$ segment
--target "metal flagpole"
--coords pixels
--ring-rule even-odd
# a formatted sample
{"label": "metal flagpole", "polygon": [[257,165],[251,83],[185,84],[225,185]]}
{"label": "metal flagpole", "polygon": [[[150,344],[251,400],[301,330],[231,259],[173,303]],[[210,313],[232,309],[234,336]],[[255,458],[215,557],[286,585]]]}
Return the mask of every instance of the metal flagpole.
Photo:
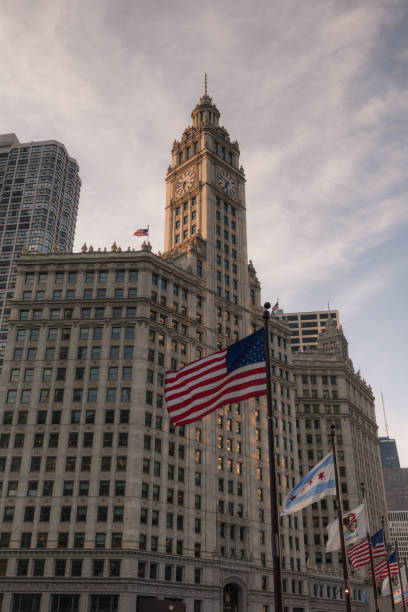
{"label": "metal flagpole", "polygon": [[[406,612],[406,607],[404,595],[404,588],[402,582],[401,569],[399,559],[398,545],[398,541],[395,541],[394,543],[398,568],[400,585],[402,598],[402,603],[404,612]],[[391,587],[392,589],[392,585],[390,585]]]}
{"label": "metal flagpole", "polygon": [[375,611],[379,612],[378,595],[375,575],[374,570],[374,566],[372,550],[372,544],[370,526],[369,517],[367,508],[365,490],[364,484],[362,481],[361,485],[362,495],[366,515],[367,527],[367,539],[369,547],[370,565],[372,574],[372,578],[374,593]]}
{"label": "metal flagpole", "polygon": [[331,425],[331,440],[334,462],[336,486],[337,505],[337,509],[339,528],[342,555],[342,559],[344,582],[344,588],[346,608],[347,612],[352,612],[351,601],[351,595],[349,583],[349,576],[347,559],[343,525],[342,508],[341,494],[340,489],[338,471],[335,438],[335,426]]}
{"label": "metal flagpole", "polygon": [[282,573],[280,532],[279,513],[277,493],[276,463],[273,419],[272,396],[271,371],[270,362],[269,327],[268,325],[269,321],[271,304],[267,301],[264,305],[263,317],[264,321],[265,341],[266,378],[267,390],[267,410],[268,432],[269,460],[270,488],[271,520],[271,530],[272,550],[274,577],[274,588],[275,612],[284,612]]}
{"label": "metal flagpole", "polygon": [[385,523],[384,516],[382,516],[381,519],[384,540],[384,544],[386,551],[387,573],[389,581],[390,590],[390,594],[392,605],[392,610],[395,611],[395,604],[393,594],[391,575],[389,561],[389,553],[387,545],[385,529]]}

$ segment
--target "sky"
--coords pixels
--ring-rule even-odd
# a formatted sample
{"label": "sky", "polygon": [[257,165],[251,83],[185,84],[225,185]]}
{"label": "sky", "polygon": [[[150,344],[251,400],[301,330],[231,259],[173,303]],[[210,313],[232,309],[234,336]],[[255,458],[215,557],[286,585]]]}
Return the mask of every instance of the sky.
{"label": "sky", "polygon": [[172,143],[191,122],[190,114],[203,92],[203,74],[208,72],[208,90],[232,139],[238,140],[247,180],[248,251],[260,278],[264,300],[278,301],[285,312],[338,308],[354,365],[375,390],[379,435],[385,435],[380,395],[384,394],[390,437],[396,437],[402,466],[408,467],[408,428],[404,381],[407,374],[407,352],[408,186],[407,160],[408,146],[408,3],[404,0],[219,0],[194,1],[166,0],[2,0],[0,4],[0,133],[15,132],[21,142],[52,139],[64,142],[70,155],[79,160],[82,182],[75,251],[84,243],[102,248],[116,242],[123,248],[140,246],[140,240],[131,235],[138,228],[150,225],[153,251],[163,251],[165,179]]}

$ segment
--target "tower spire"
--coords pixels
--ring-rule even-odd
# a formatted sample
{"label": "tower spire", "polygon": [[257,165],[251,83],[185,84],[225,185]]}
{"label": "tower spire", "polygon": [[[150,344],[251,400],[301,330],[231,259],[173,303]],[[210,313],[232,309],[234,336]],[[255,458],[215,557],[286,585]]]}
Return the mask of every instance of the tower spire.
{"label": "tower spire", "polygon": [[204,80],[204,95],[207,96],[207,73],[205,73]]}
{"label": "tower spire", "polygon": [[382,404],[384,419],[386,434],[387,438],[389,438],[389,432],[387,420],[386,415],[384,400],[383,394],[381,391],[381,396]]}

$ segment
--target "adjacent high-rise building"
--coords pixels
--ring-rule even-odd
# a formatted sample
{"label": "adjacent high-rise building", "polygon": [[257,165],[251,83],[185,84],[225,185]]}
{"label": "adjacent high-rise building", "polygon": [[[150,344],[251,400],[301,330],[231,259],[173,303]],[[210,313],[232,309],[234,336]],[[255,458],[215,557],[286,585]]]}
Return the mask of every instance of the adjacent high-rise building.
{"label": "adjacent high-rise building", "polygon": [[398,546],[401,559],[408,559],[408,468],[386,468],[383,470],[389,522],[392,542],[398,542]]}
{"label": "adjacent high-rise building", "polygon": [[[145,243],[140,251],[121,250],[114,244],[108,253],[84,246],[81,253],[24,255],[20,258],[16,290],[10,320],[10,340],[1,381],[0,469],[2,474],[0,505],[0,568],[3,609],[18,612],[107,612],[169,610],[192,612],[271,612],[273,607],[267,423],[264,397],[226,406],[202,420],[184,427],[171,427],[164,404],[165,370],[173,370],[248,335],[263,324],[259,284],[254,267],[247,260],[245,182],[237,144],[219,123],[220,113],[206,92],[192,112],[192,123],[174,144],[167,176],[165,251],[160,257]],[[319,572],[308,566],[307,547],[314,528],[298,514],[283,518],[281,536],[284,576],[285,604],[290,612],[313,610],[343,610],[342,577],[316,557]],[[299,478],[298,436],[293,369],[289,326],[274,316],[270,323],[272,382],[280,504]],[[364,610],[368,586],[357,576],[352,584],[353,610]],[[329,400],[342,408],[330,414],[336,422],[346,418],[343,383],[337,369],[329,374],[339,376],[340,397]],[[356,419],[371,419],[371,412],[356,401]],[[346,479],[354,495],[356,472],[349,471]],[[352,447],[346,439],[342,444],[349,465]],[[357,435],[344,426],[344,435]],[[302,470],[308,465],[300,455]],[[367,487],[377,486],[368,478]],[[332,380],[327,389],[337,388]]]}
{"label": "adjacent high-rise building", "polygon": [[292,352],[312,350],[317,348],[318,344],[317,340],[319,334],[325,327],[329,319],[335,321],[336,325],[340,325],[339,318],[339,314],[337,310],[318,311],[287,313],[280,309],[275,314],[276,317],[287,322],[291,331],[291,346]]}
{"label": "adjacent high-rise building", "polygon": [[[361,483],[365,485],[368,514],[373,532],[382,527],[381,518],[386,516],[385,494],[379,453],[374,398],[371,387],[361,378],[360,373],[355,371],[348,352],[348,343],[341,328],[332,318],[318,335],[316,350],[296,353],[293,357],[294,374],[296,379],[296,412],[297,420],[299,467],[301,475],[306,473],[331,450],[330,429],[334,424],[344,509],[351,510],[362,502]],[[333,498],[328,498],[306,508],[304,517],[305,537],[305,549],[310,566],[326,571],[330,568],[340,571],[339,555],[325,552],[327,537],[326,527],[333,518],[335,511]]]}
{"label": "adjacent high-rise building", "polygon": [[70,252],[73,247],[81,182],[79,176],[79,166],[75,159],[69,156],[63,144],[53,140],[24,143],[20,143],[16,135],[12,133],[0,135],[0,326],[0,370],[7,337],[7,323],[10,312],[9,299],[12,297],[16,279],[16,261],[22,252],[39,253],[49,253],[53,250],[60,252]]}
{"label": "adjacent high-rise building", "polygon": [[396,442],[396,440],[388,437],[379,437],[379,446],[380,450],[381,462],[383,468],[400,468],[400,464],[398,452]]}

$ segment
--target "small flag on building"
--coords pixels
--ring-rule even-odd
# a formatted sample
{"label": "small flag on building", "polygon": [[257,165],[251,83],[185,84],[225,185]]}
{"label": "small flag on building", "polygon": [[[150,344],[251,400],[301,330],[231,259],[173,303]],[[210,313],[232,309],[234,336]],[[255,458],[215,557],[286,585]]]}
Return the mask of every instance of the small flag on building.
{"label": "small flag on building", "polygon": [[[364,504],[362,504],[343,516],[343,521],[345,542],[346,546],[356,543],[367,535],[367,524],[365,508]],[[328,535],[328,539],[326,547],[326,552],[330,552],[340,550],[341,547],[338,520],[336,519],[327,526]]]}
{"label": "small flag on building", "polygon": [[272,308],[272,312],[276,312],[279,308],[279,301],[278,299]]}
{"label": "small flag on building", "polygon": [[167,371],[165,382],[165,395],[167,407],[173,425],[181,425],[197,421],[223,405],[266,394],[265,334],[263,328],[256,332],[224,349],[189,364],[185,366],[176,372]]}
{"label": "small flag on building", "polygon": [[333,454],[330,453],[318,464],[290,491],[285,500],[283,508],[280,513],[281,515],[287,515],[297,511],[329,495],[336,495],[336,490],[334,466]]}
{"label": "small flag on building", "polygon": [[142,228],[140,229],[139,229],[132,235],[137,236],[148,236],[149,234],[149,228]]}

